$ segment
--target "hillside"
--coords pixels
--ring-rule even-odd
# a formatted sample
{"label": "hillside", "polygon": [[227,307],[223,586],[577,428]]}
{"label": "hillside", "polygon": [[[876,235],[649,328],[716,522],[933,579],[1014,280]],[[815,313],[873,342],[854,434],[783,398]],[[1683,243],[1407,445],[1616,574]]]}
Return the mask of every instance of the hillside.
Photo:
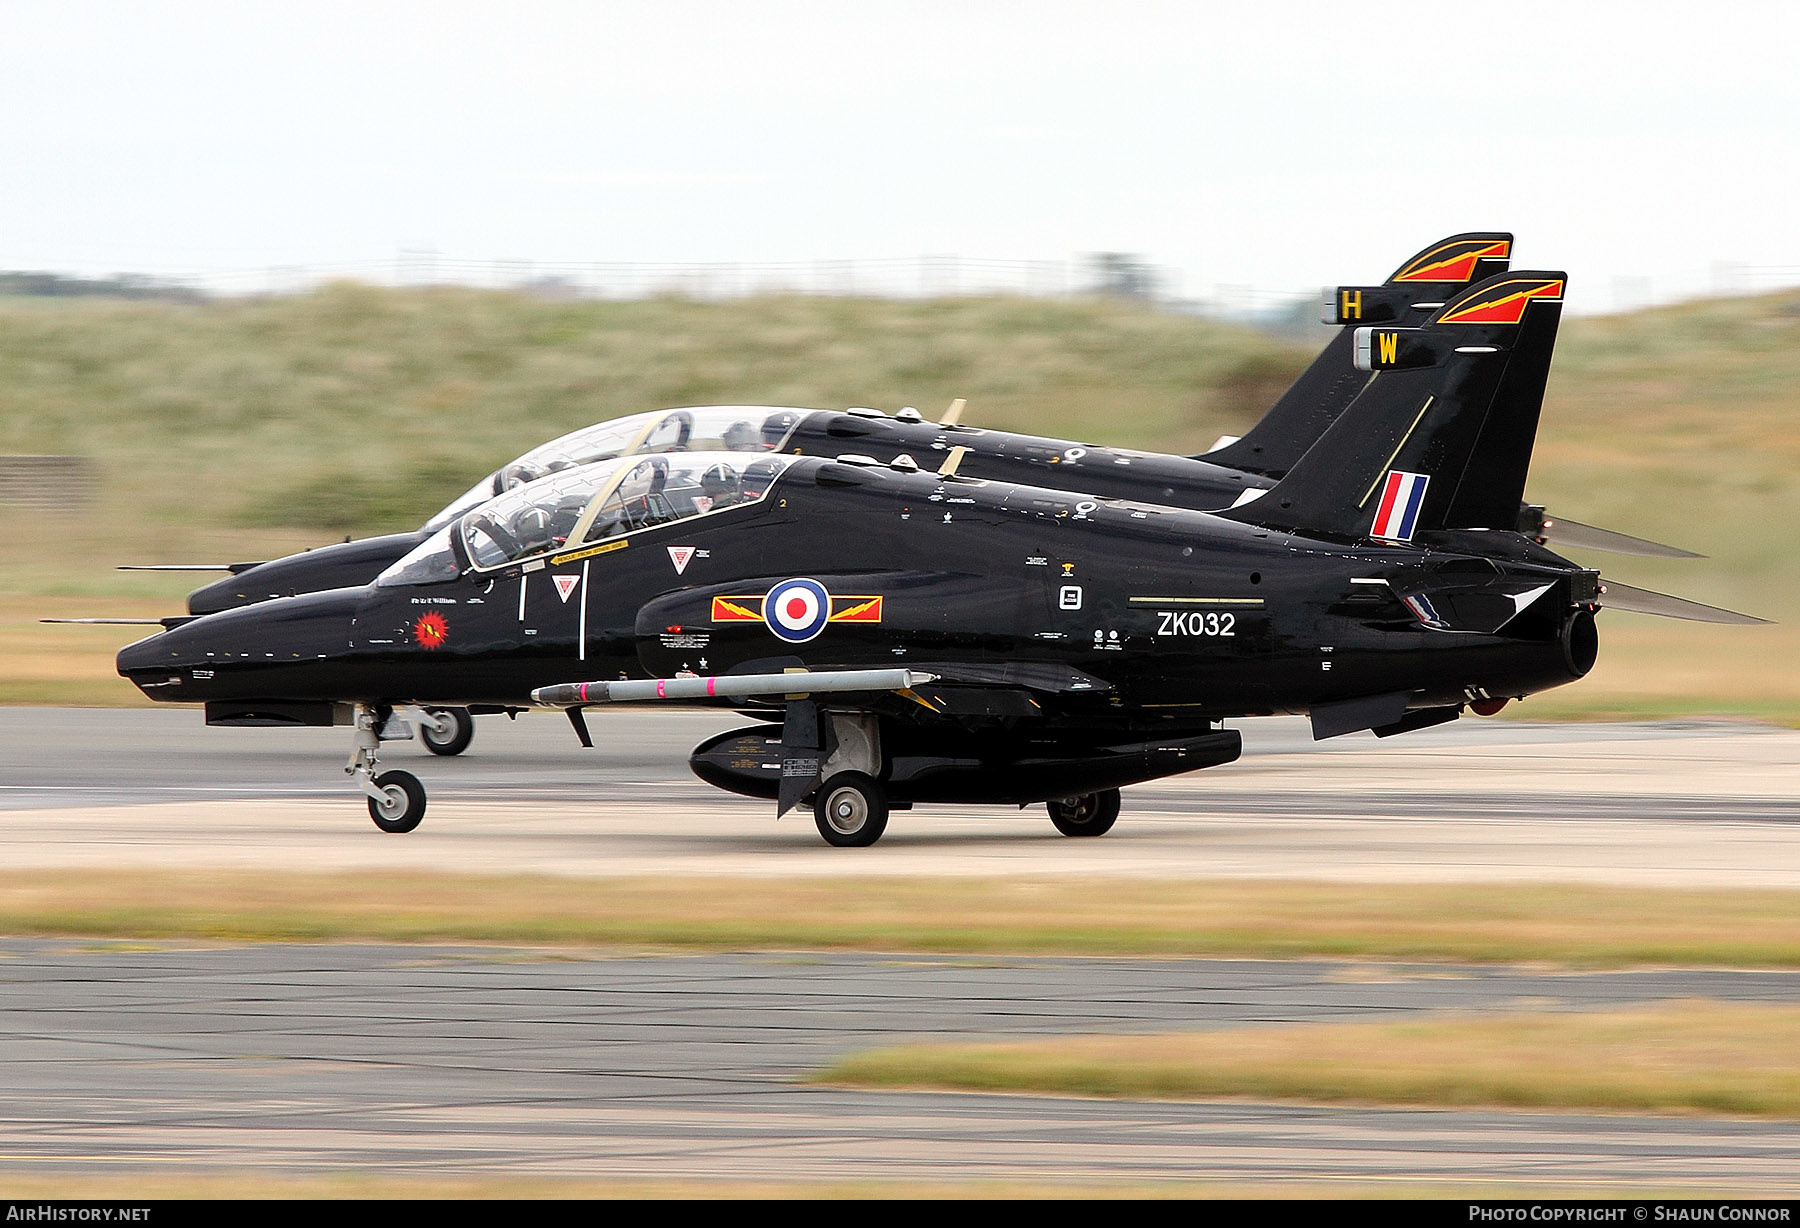
{"label": "hillside", "polygon": [[1054,435],[1094,435],[1137,446],[1197,450],[1253,420],[1310,357],[1310,349],[1220,325],[1108,301],[954,300],[931,302],[778,298],[732,301],[552,302],[511,294],[463,290],[393,291],[343,284],[301,297],[193,305],[0,298],[0,453],[83,452],[99,458],[114,492],[153,521],[253,528],[289,526],[360,532],[406,527],[527,447],[588,423],[649,408],[720,403],[918,407],[934,415],[958,395],[970,399],[970,420]]}
{"label": "hillside", "polygon": [[[81,453],[96,458],[102,491],[88,516],[18,516],[0,551],[0,699],[130,701],[109,670],[120,629],[45,629],[33,621],[40,613],[164,613],[176,608],[191,578],[117,574],[114,562],[266,557],[337,536],[411,527],[477,477],[531,445],[588,422],[665,405],[730,402],[920,409],[932,416],[960,395],[971,423],[1153,449],[1195,451],[1250,424],[1316,348],[1117,301],[756,299],[733,301],[561,302],[472,290],[395,291],[345,284],[300,297],[191,303],[0,297],[0,453]],[[1705,551],[1711,559],[1679,565],[1595,555],[1608,575],[1800,624],[1800,546],[1787,528],[1800,510],[1800,295],[1700,302],[1625,316],[1566,320],[1555,361],[1529,494],[1557,513]],[[1800,645],[1786,627],[1758,630],[1687,626],[1633,616],[1608,616],[1596,676],[1528,706],[1535,714],[1733,712],[1800,721],[1800,682],[1767,666]]]}

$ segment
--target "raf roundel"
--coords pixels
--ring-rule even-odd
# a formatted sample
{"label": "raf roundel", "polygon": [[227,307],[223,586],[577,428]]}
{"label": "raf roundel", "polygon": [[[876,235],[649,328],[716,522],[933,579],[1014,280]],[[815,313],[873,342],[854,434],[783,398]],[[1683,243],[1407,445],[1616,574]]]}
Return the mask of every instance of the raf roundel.
{"label": "raf roundel", "polygon": [[765,623],[779,638],[792,643],[807,642],[819,635],[829,621],[832,605],[830,594],[819,582],[811,579],[790,579],[771,588],[764,599],[763,614]]}

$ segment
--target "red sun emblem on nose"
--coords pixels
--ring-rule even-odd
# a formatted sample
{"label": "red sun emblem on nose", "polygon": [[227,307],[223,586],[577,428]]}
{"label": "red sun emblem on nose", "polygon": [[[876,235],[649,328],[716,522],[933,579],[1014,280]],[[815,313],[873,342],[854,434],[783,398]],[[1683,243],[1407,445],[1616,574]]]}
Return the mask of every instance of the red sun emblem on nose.
{"label": "red sun emblem on nose", "polygon": [[413,632],[417,643],[426,650],[435,650],[446,642],[448,634],[447,622],[439,613],[432,611],[421,616],[413,626]]}

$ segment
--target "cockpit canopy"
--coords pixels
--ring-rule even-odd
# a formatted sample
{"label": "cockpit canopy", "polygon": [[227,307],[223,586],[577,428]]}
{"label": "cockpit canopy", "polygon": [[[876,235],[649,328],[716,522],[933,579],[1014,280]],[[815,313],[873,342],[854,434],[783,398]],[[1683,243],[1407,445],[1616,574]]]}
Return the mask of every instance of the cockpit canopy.
{"label": "cockpit canopy", "polygon": [[620,456],[710,451],[766,453],[778,451],[808,410],[788,407],[714,406],[653,411],[598,423],[538,446],[479,482],[426,523],[425,529],[434,532],[495,496],[556,473]]}
{"label": "cockpit canopy", "polygon": [[539,555],[578,548],[657,526],[717,513],[760,501],[795,458],[758,452],[680,452],[638,457],[628,456],[563,471],[516,488],[491,499],[444,528],[382,574],[377,583],[386,586],[449,580],[461,574],[457,551],[478,571],[491,570]]}

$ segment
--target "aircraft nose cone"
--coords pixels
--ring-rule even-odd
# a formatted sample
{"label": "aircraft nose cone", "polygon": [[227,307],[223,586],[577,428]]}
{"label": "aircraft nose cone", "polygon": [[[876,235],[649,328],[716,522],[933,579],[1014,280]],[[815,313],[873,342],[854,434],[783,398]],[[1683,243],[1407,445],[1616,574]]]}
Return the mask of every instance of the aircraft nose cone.
{"label": "aircraft nose cone", "polygon": [[308,688],[305,667],[341,658],[349,647],[351,623],[362,589],[345,589],[285,598],[201,616],[124,647],[117,656],[117,671],[154,699],[177,702],[239,697],[276,698]]}
{"label": "aircraft nose cone", "polygon": [[127,645],[117,653],[117,669],[121,676],[129,677],[152,670],[173,668],[179,661],[179,653],[171,653],[167,651],[172,642],[170,638],[174,633],[170,631],[163,631]]}

